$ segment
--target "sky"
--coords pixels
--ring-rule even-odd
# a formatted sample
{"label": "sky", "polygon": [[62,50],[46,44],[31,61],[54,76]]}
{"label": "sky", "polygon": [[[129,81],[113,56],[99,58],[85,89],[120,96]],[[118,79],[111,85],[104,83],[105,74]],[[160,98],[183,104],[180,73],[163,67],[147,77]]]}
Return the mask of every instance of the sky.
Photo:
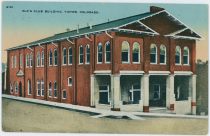
{"label": "sky", "polygon": [[[19,1],[13,2],[6,1],[2,3],[2,62],[6,62],[6,49],[12,47],[20,45],[44,38],[61,32],[65,32],[68,27],[71,30],[76,29],[79,24],[79,28],[87,26],[88,23],[92,25],[102,23],[113,20],[147,12],[148,12],[151,5],[155,6],[159,6],[166,9],[170,13],[196,32],[202,36],[201,40],[197,42],[196,48],[197,50],[196,59],[200,59],[204,61],[208,60],[208,5],[200,4],[158,4],[152,3],[148,4],[138,3],[86,3],[60,2],[21,2]],[[45,11],[51,11],[55,10],[57,13],[46,13]],[[45,12],[40,13],[33,11],[42,10]],[[31,10],[33,12],[23,12],[23,11]],[[92,13],[86,13],[86,11],[92,11]],[[81,11],[85,11],[85,13],[80,13]],[[70,11],[70,13],[64,12],[66,11]]]}

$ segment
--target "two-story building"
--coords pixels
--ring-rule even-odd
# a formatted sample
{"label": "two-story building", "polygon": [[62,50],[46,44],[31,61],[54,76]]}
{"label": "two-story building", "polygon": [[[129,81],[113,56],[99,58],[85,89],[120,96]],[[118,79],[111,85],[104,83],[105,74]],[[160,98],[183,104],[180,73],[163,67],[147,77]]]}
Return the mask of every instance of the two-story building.
{"label": "two-story building", "polygon": [[195,69],[196,41],[202,37],[163,8],[151,6],[149,12],[99,24],[61,33],[33,42],[8,49],[7,83],[8,93],[12,95],[30,98],[87,106],[91,106],[97,108],[105,108],[113,110],[132,111],[140,111],[149,112],[149,107],[165,107],[173,112],[183,114],[196,113],[196,80]]}

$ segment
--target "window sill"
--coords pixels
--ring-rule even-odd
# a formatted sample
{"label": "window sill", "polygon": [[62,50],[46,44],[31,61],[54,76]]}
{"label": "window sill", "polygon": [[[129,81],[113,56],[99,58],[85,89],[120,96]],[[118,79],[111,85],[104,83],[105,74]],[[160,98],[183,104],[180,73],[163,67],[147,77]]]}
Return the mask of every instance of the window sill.
{"label": "window sill", "polygon": [[140,64],[140,62],[134,62],[131,64]]}
{"label": "window sill", "polygon": [[160,65],[168,65],[165,63],[160,63]]}
{"label": "window sill", "polygon": [[64,100],[68,98],[62,98]]}
{"label": "window sill", "polygon": [[122,64],[130,64],[130,62],[122,62]]}
{"label": "window sill", "polygon": [[149,63],[152,64],[157,65],[157,63]]}
{"label": "window sill", "polygon": [[183,66],[192,66],[189,64],[183,64]]}

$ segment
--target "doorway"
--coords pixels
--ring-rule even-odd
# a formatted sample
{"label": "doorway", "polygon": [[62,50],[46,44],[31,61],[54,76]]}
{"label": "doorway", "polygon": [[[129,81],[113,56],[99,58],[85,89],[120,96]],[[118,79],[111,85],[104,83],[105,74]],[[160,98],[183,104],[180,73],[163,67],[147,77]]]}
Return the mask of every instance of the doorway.
{"label": "doorway", "polygon": [[22,97],[23,97],[22,94],[22,84],[23,83],[19,82],[19,96]]}

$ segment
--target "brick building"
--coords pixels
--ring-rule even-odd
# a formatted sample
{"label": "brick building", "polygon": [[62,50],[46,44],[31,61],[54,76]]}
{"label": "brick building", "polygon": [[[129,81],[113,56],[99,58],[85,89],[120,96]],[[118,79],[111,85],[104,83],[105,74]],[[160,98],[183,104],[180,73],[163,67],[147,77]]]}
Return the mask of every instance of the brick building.
{"label": "brick building", "polygon": [[149,112],[149,107],[166,107],[170,110],[176,113],[187,114],[195,114],[196,108],[196,79],[195,70],[196,40],[202,38],[190,28],[184,24],[164,9],[151,6],[149,12],[112,21],[100,24],[77,29],[67,32],[56,34],[50,37],[8,49],[7,83],[8,93],[12,95],[43,100],[74,104],[114,110],[131,111],[140,111]]}

